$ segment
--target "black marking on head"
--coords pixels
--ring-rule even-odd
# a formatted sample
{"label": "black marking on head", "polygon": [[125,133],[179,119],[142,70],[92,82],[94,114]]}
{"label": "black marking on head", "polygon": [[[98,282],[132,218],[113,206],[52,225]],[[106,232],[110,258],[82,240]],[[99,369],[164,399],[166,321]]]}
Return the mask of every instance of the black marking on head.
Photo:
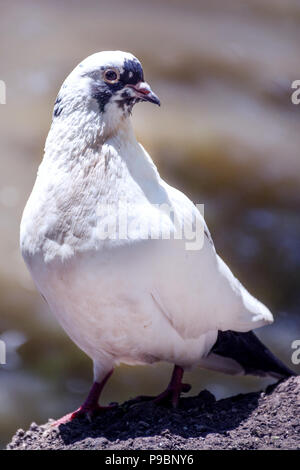
{"label": "black marking on head", "polygon": [[54,107],[53,114],[53,118],[56,117],[58,117],[61,113],[63,111],[62,98],[59,93],[58,95],[55,102]]}
{"label": "black marking on head", "polygon": [[131,95],[128,89],[126,89],[121,93],[120,98],[121,99],[116,100],[116,102],[119,108],[120,108],[125,112],[131,113],[132,109],[134,105],[135,104],[140,101],[140,99],[136,97],[131,96]]}
{"label": "black marking on head", "polygon": [[143,70],[141,65],[137,59],[125,59],[124,62],[123,68],[123,72],[120,77],[120,81],[122,81],[125,85],[128,84],[136,84],[141,81],[145,81],[144,80]]}
{"label": "black marking on head", "polygon": [[92,85],[92,96],[97,102],[101,113],[104,112],[105,107],[106,105],[110,100],[113,94],[110,88],[107,84],[103,84],[96,83]]}
{"label": "black marking on head", "polygon": [[125,110],[125,106],[130,107],[128,106],[133,106],[134,102],[134,98],[131,95],[129,91],[125,89],[121,94],[120,97],[120,99],[116,100],[118,106],[124,110]]}
{"label": "black marking on head", "polygon": [[[143,70],[141,65],[137,59],[125,59],[119,81],[116,83],[107,83],[103,81],[100,70],[104,70],[107,68],[102,66],[99,71],[95,70],[87,74],[94,79],[91,89],[93,98],[97,100],[100,112],[104,112],[106,105],[114,95],[121,90],[128,84],[136,84],[144,80]],[[121,95],[121,99],[115,100],[119,107],[126,111],[130,112],[134,104],[141,100],[132,96],[125,90]]]}

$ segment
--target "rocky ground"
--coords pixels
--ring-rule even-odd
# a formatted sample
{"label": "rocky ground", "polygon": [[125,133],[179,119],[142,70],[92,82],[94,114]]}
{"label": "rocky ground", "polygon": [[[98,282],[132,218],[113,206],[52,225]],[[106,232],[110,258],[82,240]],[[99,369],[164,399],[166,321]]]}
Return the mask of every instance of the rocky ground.
{"label": "rocky ground", "polygon": [[271,386],[264,392],[245,394],[217,401],[209,391],[202,391],[197,397],[183,398],[179,409],[174,410],[148,402],[133,404],[129,401],[107,412],[90,423],[84,418],[56,428],[51,425],[51,420],[46,424],[39,426],[33,422],[28,431],[19,429],[6,449],[119,449],[123,450],[146,449],[163,449],[167,450],[186,449],[300,449],[300,420],[299,407],[300,377],[292,377],[284,382]]}

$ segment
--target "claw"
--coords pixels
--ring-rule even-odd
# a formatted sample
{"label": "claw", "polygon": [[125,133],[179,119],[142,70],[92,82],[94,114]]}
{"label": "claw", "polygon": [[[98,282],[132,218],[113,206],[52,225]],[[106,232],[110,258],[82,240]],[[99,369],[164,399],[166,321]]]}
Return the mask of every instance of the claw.
{"label": "claw", "polygon": [[103,406],[99,406],[99,405],[88,407],[82,406],[73,412],[66,415],[51,424],[52,428],[58,426],[62,424],[66,424],[74,420],[79,418],[86,417],[90,424],[92,422],[94,417],[97,416],[103,412],[110,410],[117,407],[119,405],[117,404],[112,404],[114,405]]}
{"label": "claw", "polygon": [[111,409],[119,404],[114,404],[106,406],[99,406],[98,401],[99,397],[104,386],[113,371],[112,369],[103,379],[100,383],[94,382],[86,400],[82,406],[72,413],[68,414],[51,424],[52,427],[59,426],[59,425],[68,423],[79,417],[85,416],[90,423],[93,417],[98,414],[102,412]]}
{"label": "claw", "polygon": [[181,383],[183,373],[183,369],[179,366],[175,366],[170,383],[165,391],[160,394],[156,397],[150,396],[139,396],[135,398],[132,402],[132,406],[143,401],[152,401],[156,404],[160,404],[169,401],[172,405],[173,408],[177,408],[179,403],[180,395],[181,393],[185,393],[189,392],[191,388],[191,384],[185,384]]}

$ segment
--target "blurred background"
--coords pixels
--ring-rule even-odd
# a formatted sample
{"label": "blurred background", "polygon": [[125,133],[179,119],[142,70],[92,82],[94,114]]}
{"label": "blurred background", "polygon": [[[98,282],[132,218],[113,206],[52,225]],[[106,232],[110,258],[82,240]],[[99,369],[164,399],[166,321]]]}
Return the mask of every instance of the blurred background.
{"label": "blurred background", "polygon": [[[0,77],[7,85],[7,104],[0,106],[0,337],[7,344],[7,364],[0,366],[0,445],[4,446],[18,427],[26,428],[32,421],[43,423],[50,417],[56,418],[78,407],[88,390],[92,379],[92,363],[66,336],[33,286],[19,252],[19,225],[22,211],[33,185],[51,120],[53,104],[59,88],[66,75],[85,57],[100,50],[120,49],[130,51],[142,61],[146,78],[163,103],[160,109],[144,103],[135,107],[133,117],[137,136],[151,154],[164,178],[186,192],[196,203],[205,203],[205,215],[218,251],[249,290],[271,308],[276,320],[274,325],[259,330],[258,335],[289,366],[300,373],[300,367],[291,364],[291,341],[300,338],[300,291],[299,287],[300,257],[300,157],[300,107],[291,103],[291,82],[300,78],[300,4],[298,0],[153,0],[149,2],[139,0],[81,1],[71,0],[9,1],[0,0]],[[147,367],[120,367],[105,388],[102,402],[121,401],[140,394],[159,393],[168,382],[170,365],[161,364]],[[253,378],[234,378],[197,369],[185,375],[193,385],[192,395],[207,387],[218,398],[263,387],[271,381]]]}

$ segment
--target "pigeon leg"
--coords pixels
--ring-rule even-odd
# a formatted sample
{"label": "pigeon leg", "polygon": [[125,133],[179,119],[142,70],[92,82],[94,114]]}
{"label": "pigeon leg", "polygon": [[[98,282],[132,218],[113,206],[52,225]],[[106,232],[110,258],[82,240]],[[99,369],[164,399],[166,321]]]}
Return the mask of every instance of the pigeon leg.
{"label": "pigeon leg", "polygon": [[117,405],[103,406],[99,406],[98,402],[100,395],[106,383],[113,372],[112,369],[104,378],[101,382],[94,382],[90,391],[85,401],[78,409],[73,412],[66,415],[61,418],[53,423],[52,426],[58,426],[61,424],[65,424],[73,420],[78,417],[86,416],[90,422],[93,416],[97,415],[104,411],[109,410]]}
{"label": "pigeon leg", "polygon": [[173,371],[171,379],[167,389],[156,397],[146,396],[140,396],[134,399],[133,402],[152,401],[157,404],[166,402],[170,402],[173,408],[177,408],[179,403],[179,399],[182,392],[188,392],[192,387],[188,384],[183,384],[182,379],[184,371],[180,366],[175,365]]}

